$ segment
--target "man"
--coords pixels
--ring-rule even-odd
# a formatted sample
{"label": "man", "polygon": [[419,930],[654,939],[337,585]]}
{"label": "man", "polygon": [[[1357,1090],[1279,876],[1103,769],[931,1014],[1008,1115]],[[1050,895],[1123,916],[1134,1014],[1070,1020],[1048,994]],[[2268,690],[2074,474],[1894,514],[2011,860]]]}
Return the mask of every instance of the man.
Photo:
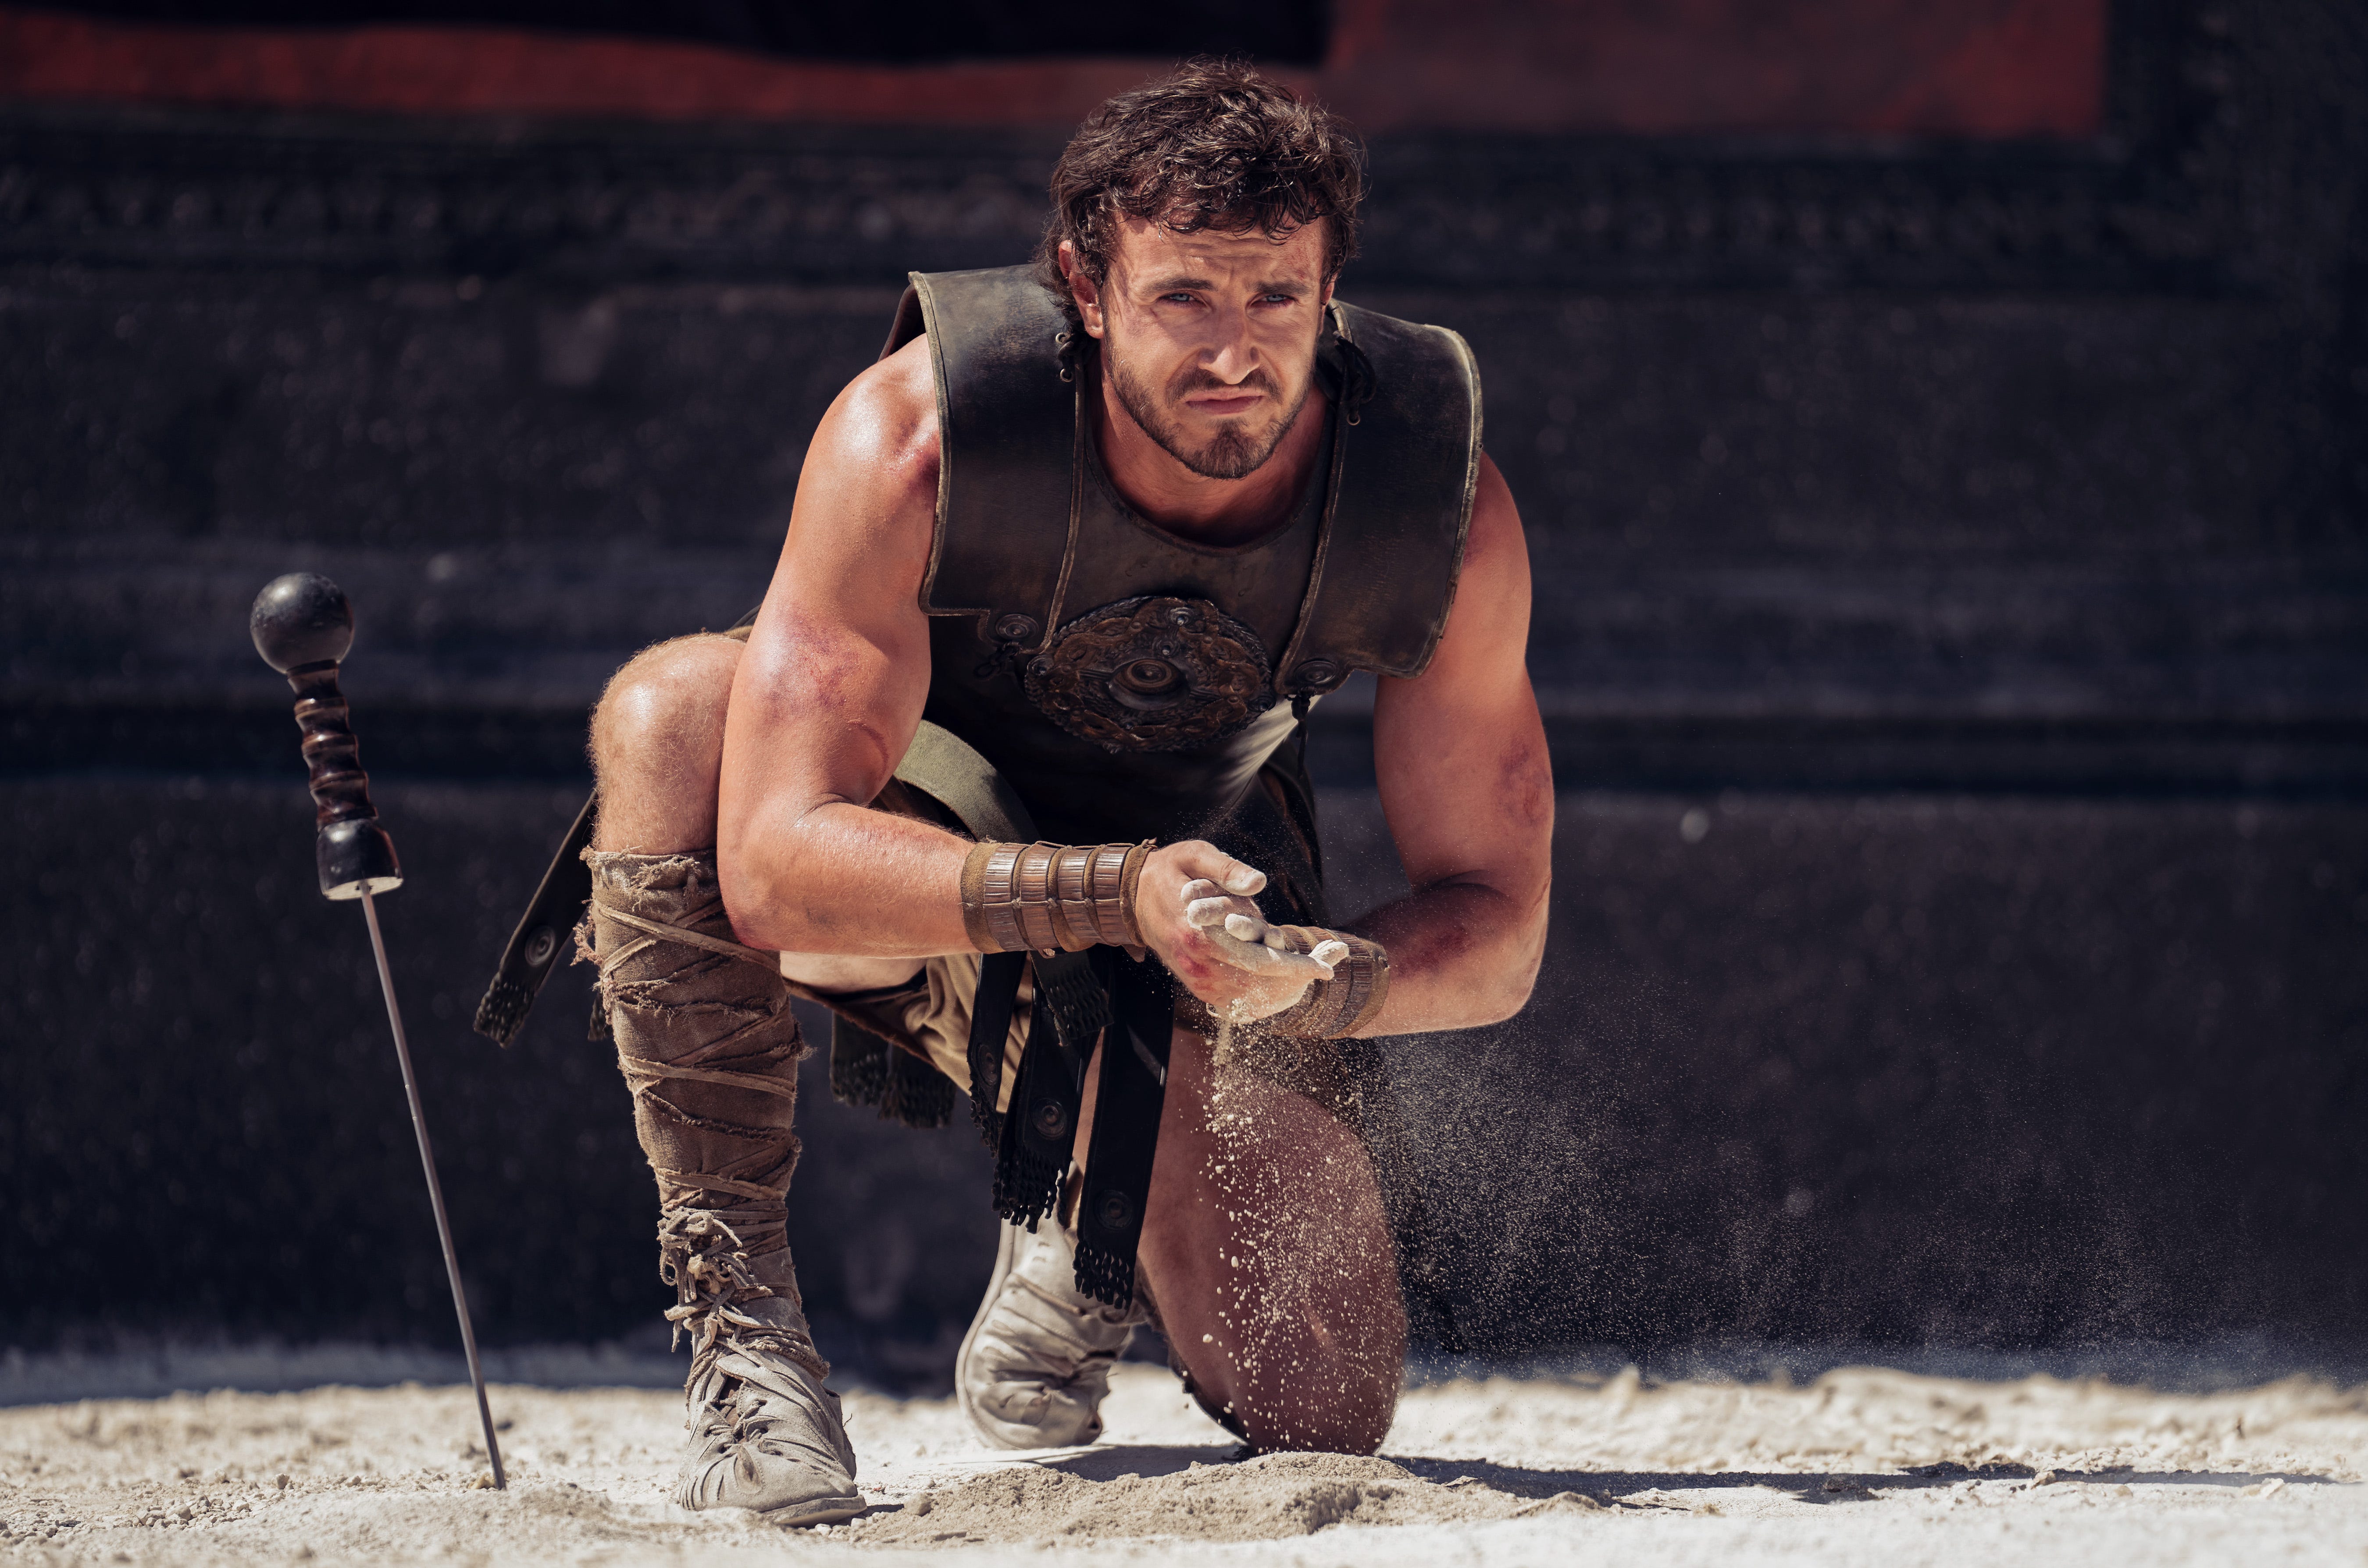
{"label": "man", "polygon": [[[854,1460],[800,1305],[784,1235],[798,1037],[788,997],[820,998],[910,1086],[925,1061],[966,1090],[996,1147],[1004,1247],[956,1378],[965,1410],[989,1439],[1019,1448],[1091,1440],[1109,1368],[1135,1323],[1156,1322],[1195,1397],[1254,1447],[1372,1451],[1392,1420],[1407,1335],[1391,1236],[1367,1143],[1379,1103],[1370,1038],[1501,1021],[1526,1001],[1544,940],[1553,786],[1524,662],[1530,582],[1515,505],[1479,446],[1477,382],[1461,338],[1334,303],[1361,194],[1357,150],[1333,120],[1243,67],[1199,61],[1101,108],[1055,170],[1055,213],[1037,269],[916,278],[887,353],[840,393],[814,436],[778,572],[746,641],[702,634],[646,650],[616,676],[593,721],[598,806],[589,946],[662,1199],[662,1265],[695,1346],[683,1504],[751,1506],[794,1524],[858,1513]],[[1374,768],[1412,895],[1339,929],[1326,926],[1297,722],[1354,668],[1375,670]]]}

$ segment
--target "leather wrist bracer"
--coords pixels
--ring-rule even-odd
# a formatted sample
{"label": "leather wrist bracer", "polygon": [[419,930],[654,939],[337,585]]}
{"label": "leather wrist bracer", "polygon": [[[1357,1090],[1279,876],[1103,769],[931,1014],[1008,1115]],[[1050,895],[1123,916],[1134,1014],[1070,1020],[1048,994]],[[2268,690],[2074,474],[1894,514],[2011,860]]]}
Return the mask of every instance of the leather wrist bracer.
{"label": "leather wrist bracer", "polygon": [[1137,882],[1153,844],[1075,846],[982,842],[973,846],[963,868],[961,891],[965,928],[973,944],[982,952],[1079,950],[1101,944],[1144,947],[1134,911]]}
{"label": "leather wrist bracer", "polygon": [[1258,1023],[1259,1028],[1306,1039],[1337,1039],[1349,1037],[1380,1013],[1388,991],[1389,960],[1382,945],[1354,935],[1315,927],[1281,926],[1297,951],[1307,952],[1325,940],[1337,940],[1349,947],[1349,954],[1335,964],[1332,978],[1312,982],[1299,1003]]}

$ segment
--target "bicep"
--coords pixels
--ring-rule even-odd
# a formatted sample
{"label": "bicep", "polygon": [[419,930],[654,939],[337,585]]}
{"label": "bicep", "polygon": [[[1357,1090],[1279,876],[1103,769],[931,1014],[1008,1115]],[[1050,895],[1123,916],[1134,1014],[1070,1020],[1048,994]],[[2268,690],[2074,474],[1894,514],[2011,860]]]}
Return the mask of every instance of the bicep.
{"label": "bicep", "polygon": [[1446,626],[1429,667],[1417,678],[1380,678],[1374,717],[1375,764],[1382,801],[1408,878],[1417,889],[1446,881],[1483,881],[1520,898],[1543,890],[1554,805],[1550,762],[1525,660],[1530,606],[1529,562],[1519,514],[1499,473],[1485,456],[1463,570]]}
{"label": "bicep", "polygon": [[869,801],[886,781],[917,727],[928,684],[928,626],[917,599],[934,519],[935,419],[858,381],[826,415],[810,449],[783,551],[737,673],[726,727],[726,792],[801,812],[822,799]]}

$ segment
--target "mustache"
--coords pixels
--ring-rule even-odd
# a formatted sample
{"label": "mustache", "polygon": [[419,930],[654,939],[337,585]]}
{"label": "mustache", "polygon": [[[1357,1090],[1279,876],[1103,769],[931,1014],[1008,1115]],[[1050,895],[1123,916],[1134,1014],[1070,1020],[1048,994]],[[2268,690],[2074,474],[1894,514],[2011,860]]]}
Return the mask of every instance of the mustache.
{"label": "mustache", "polygon": [[1179,402],[1200,392],[1235,392],[1255,391],[1280,399],[1281,387],[1268,372],[1258,369],[1239,381],[1229,382],[1206,370],[1189,370],[1170,385],[1171,399]]}

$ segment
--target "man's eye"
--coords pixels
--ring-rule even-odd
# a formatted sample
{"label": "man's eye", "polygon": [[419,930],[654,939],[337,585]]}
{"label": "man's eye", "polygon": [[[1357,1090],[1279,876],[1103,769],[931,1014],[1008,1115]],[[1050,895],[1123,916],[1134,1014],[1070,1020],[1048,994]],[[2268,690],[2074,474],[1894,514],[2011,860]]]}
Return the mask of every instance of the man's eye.
{"label": "man's eye", "polygon": [[1189,303],[1193,302],[1194,296],[1186,292],[1174,292],[1162,296],[1162,302],[1178,302]]}

